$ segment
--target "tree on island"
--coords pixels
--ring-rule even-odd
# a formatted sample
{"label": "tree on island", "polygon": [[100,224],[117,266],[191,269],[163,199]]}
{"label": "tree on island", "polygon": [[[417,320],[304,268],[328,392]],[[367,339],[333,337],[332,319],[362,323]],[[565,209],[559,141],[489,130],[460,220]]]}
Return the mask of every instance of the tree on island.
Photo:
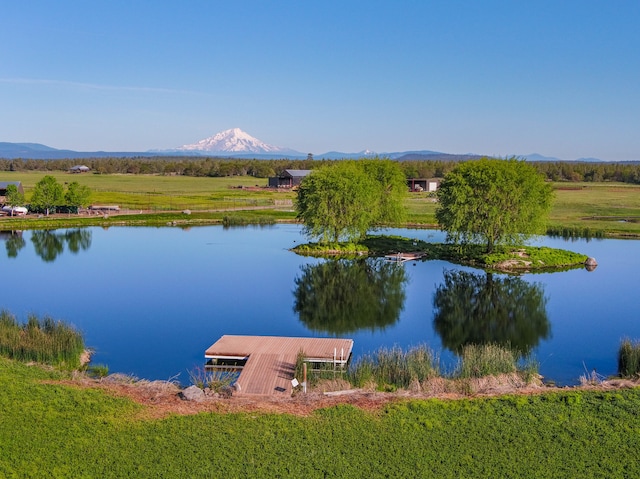
{"label": "tree on island", "polygon": [[503,159],[484,158],[477,161],[471,161],[460,164],[446,175],[437,192],[439,204],[436,210],[436,218],[440,226],[447,234],[447,241],[458,244],[481,243],[486,245],[486,253],[492,253],[496,245],[505,244],[520,244],[533,234],[543,233],[547,215],[551,207],[553,192],[550,184],[546,183],[543,176],[532,166],[517,158]]}
{"label": "tree on island", "polygon": [[362,238],[370,230],[381,224],[397,224],[403,220],[406,213],[402,201],[407,189],[405,177],[398,165],[390,160],[376,160],[341,161],[315,170],[303,180],[298,190],[296,205],[297,217],[304,225],[304,230],[308,237],[317,238],[323,243]]}
{"label": "tree on island", "polygon": [[63,186],[51,175],[46,175],[41,180],[36,183],[31,200],[31,206],[46,211],[46,215],[48,216],[50,211],[63,204],[64,200]]}

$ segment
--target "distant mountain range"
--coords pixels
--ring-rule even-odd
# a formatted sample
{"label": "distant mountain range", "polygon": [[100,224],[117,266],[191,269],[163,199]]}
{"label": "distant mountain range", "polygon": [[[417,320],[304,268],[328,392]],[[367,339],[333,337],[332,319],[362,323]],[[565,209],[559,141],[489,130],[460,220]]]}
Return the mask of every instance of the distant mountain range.
{"label": "distant mountain range", "polygon": [[[202,156],[228,158],[263,159],[306,159],[308,154],[291,149],[268,144],[250,135],[239,128],[234,128],[221,132],[192,144],[187,144],[174,149],[162,150],[151,150],[143,152],[107,152],[103,151],[85,152],[57,149],[38,143],[18,143],[0,142],[0,158],[11,159],[67,159],[121,157],[187,156]],[[423,161],[427,160],[442,161],[453,161],[477,159],[485,155],[473,154],[453,154],[426,150],[379,153],[367,150],[354,153],[331,151],[321,154],[312,154],[317,159],[349,159],[380,156],[400,161]],[[548,157],[535,153],[519,156],[530,161],[566,161],[553,157]],[[603,161],[595,158],[580,158],[574,161],[585,162],[598,162]]]}

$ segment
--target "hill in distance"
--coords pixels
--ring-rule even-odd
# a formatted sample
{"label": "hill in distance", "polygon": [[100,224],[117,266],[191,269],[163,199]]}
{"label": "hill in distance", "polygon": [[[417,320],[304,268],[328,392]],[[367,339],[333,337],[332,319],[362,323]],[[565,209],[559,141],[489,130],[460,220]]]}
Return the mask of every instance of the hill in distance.
{"label": "hill in distance", "polygon": [[[70,159],[114,157],[121,158],[176,156],[198,156],[245,159],[306,159],[308,154],[291,149],[268,144],[250,135],[239,128],[233,128],[215,134],[191,144],[186,144],[174,149],[162,150],[150,150],[143,152],[110,152],[102,151],[86,152],[58,149],[37,143],[20,143],[0,142],[0,158],[11,159]],[[368,149],[353,153],[331,151],[321,154],[313,154],[315,159],[349,159],[383,157],[399,161],[462,161],[478,159],[485,155],[469,153],[465,154],[453,154],[427,150],[392,152],[375,152]],[[532,154],[517,156],[528,161],[567,161],[558,158],[532,153]],[[577,162],[601,162],[596,158],[578,158]]]}

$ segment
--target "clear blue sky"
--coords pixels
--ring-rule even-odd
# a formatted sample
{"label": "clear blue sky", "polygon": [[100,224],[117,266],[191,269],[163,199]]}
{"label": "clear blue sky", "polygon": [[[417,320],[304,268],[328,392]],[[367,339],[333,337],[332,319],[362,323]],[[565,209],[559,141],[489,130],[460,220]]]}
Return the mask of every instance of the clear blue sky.
{"label": "clear blue sky", "polygon": [[606,160],[640,159],[640,0],[530,0],[302,1],[23,0],[2,2],[0,9],[0,141],[43,143],[56,148],[80,150],[139,151],[179,147],[235,126],[270,144],[318,154],[331,150],[353,152],[369,149],[379,152],[425,149],[454,153],[476,153],[502,156],[535,153],[567,159],[597,157]]}

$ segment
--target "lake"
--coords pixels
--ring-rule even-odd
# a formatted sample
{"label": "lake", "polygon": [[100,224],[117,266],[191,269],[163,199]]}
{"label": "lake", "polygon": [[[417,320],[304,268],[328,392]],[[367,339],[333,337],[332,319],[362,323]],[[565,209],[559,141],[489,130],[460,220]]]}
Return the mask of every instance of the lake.
{"label": "lake", "polygon": [[[438,353],[446,370],[455,364],[454,350],[469,342],[501,342],[532,354],[539,362],[542,376],[559,384],[576,384],[580,376],[595,369],[600,375],[616,374],[618,348],[622,338],[640,339],[639,289],[640,279],[640,241],[539,239],[535,244],[568,249],[597,258],[599,265],[592,273],[581,268],[559,273],[524,274],[520,276],[494,274],[441,261],[415,261],[397,265],[380,260],[340,261],[300,257],[288,249],[306,240],[297,224],[225,229],[221,226],[181,228],[122,227],[0,233],[7,250],[2,256],[3,293],[0,306],[25,321],[29,313],[68,321],[82,331],[87,345],[96,350],[92,362],[108,365],[110,372],[121,372],[149,379],[171,379],[189,383],[189,371],[203,366],[204,350],[224,334],[269,335],[316,337],[340,336],[354,339],[354,359],[381,347],[427,345]],[[431,241],[443,241],[444,235],[438,231],[394,229],[382,232]]]}

